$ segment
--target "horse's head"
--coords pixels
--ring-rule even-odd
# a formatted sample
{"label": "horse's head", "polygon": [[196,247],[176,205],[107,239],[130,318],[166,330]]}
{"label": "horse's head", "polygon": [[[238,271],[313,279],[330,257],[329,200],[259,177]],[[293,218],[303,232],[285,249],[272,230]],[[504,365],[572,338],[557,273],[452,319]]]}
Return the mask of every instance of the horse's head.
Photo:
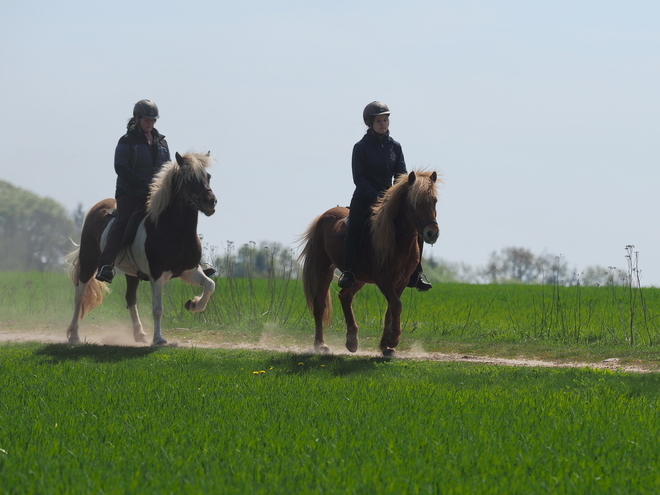
{"label": "horse's head", "polygon": [[176,162],[167,162],[156,176],[151,185],[150,197],[147,203],[147,212],[153,222],[157,224],[161,214],[174,204],[180,204],[189,205],[208,216],[214,213],[217,202],[216,198],[210,187],[210,175],[206,170],[210,165],[212,161],[209,153],[187,153],[182,156],[176,152]]}
{"label": "horse's head", "polygon": [[183,199],[188,202],[198,210],[208,216],[212,215],[215,211],[217,200],[210,186],[210,182],[211,176],[206,169],[211,163],[210,153],[188,153],[181,156],[177,151],[175,157],[181,173],[180,180],[180,189]]}
{"label": "horse's head", "polygon": [[394,185],[381,196],[373,207],[373,214],[371,218],[373,243],[376,248],[376,266],[383,266],[394,256],[397,238],[408,239],[420,235],[425,243],[433,244],[437,241],[439,234],[439,229],[436,219],[437,187],[438,176],[436,172],[419,171],[399,175]]}
{"label": "horse's head", "polygon": [[438,178],[436,172],[413,172],[408,173],[407,181],[409,189],[408,198],[412,221],[425,243],[434,244],[439,236],[439,227],[436,218],[437,190],[436,185]]}

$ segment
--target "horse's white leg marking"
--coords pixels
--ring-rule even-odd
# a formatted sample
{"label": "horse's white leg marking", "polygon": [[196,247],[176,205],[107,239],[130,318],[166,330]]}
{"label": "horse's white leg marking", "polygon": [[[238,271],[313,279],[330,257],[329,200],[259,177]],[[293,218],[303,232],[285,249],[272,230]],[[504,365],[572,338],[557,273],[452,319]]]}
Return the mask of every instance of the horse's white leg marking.
{"label": "horse's white leg marking", "polygon": [[201,296],[197,296],[187,302],[185,307],[192,312],[200,312],[204,311],[211,296],[215,289],[215,283],[203,273],[202,268],[198,266],[196,269],[187,271],[181,274],[181,280],[189,284],[202,286],[203,291]]}
{"label": "horse's white leg marking", "polygon": [[138,312],[137,305],[128,308],[132,320],[134,340],[141,343],[147,343],[147,339]]}
{"label": "horse's white leg marking", "polygon": [[157,280],[152,280],[151,284],[152,298],[152,311],[154,323],[154,328],[153,345],[162,345],[167,344],[167,340],[162,337],[161,332],[161,322],[163,311],[163,300],[162,302],[163,285],[167,280],[163,275]]}

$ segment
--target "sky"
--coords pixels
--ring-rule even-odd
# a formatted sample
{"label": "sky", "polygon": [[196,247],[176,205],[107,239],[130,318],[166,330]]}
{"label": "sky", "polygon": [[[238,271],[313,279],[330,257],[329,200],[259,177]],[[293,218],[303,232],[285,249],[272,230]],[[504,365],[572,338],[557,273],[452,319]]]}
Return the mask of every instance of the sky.
{"label": "sky", "polygon": [[408,169],[436,170],[442,177],[437,212],[441,232],[438,242],[424,252],[438,259],[484,268],[491,254],[507,247],[524,247],[539,255],[559,256],[578,272],[595,265],[626,269],[625,246],[631,244],[638,253],[643,285],[660,287],[660,230],[658,226],[660,173],[660,3],[652,0],[461,1],[429,0],[384,1],[247,0],[110,2],[3,0],[0,5],[3,28],[0,32],[0,179],[58,201],[70,212],[115,194],[114,150],[138,99],[155,100],[161,113],[156,127],[166,136],[171,152],[210,151],[216,161],[210,172],[219,207],[213,216],[199,220],[204,244],[223,253],[229,244],[278,243],[296,249],[298,238],[316,216],[333,206],[349,204],[353,189],[350,160],[352,148],[365,132],[361,109],[375,99],[391,108],[391,136],[402,144]]}

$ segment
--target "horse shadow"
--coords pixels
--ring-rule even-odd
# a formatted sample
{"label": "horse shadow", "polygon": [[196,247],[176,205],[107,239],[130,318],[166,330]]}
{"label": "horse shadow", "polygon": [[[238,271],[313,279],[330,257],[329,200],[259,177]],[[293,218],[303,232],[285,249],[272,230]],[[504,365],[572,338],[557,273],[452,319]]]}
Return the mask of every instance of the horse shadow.
{"label": "horse shadow", "polygon": [[376,357],[362,358],[354,356],[335,355],[331,354],[301,353],[295,353],[293,354],[279,355],[271,358],[268,363],[270,366],[286,373],[304,374],[314,371],[318,371],[321,367],[334,376],[345,376],[358,373],[363,374],[377,371],[379,365],[391,361],[393,358],[385,357]]}
{"label": "horse shadow", "polygon": [[48,344],[35,352],[35,355],[45,357],[44,361],[50,364],[57,364],[67,361],[78,361],[84,359],[89,359],[98,363],[110,363],[142,358],[146,357],[160,349],[154,346],[145,346],[137,347],[113,345],[82,344],[73,346],[66,344]]}

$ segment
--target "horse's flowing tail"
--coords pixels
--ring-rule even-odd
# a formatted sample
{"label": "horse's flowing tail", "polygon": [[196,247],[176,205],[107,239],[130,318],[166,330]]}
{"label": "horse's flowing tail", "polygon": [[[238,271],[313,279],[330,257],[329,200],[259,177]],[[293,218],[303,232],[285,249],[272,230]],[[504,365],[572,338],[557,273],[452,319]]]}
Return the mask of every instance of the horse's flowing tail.
{"label": "horse's flowing tail", "polygon": [[[84,290],[80,303],[79,314],[79,318],[82,319],[86,313],[92,310],[101,304],[105,296],[110,290],[107,286],[99,281],[93,276],[88,282],[84,284]],[[78,287],[80,283],[80,250],[79,246],[76,250],[66,256],[65,260],[69,265],[69,274],[74,286]],[[79,298],[77,294],[76,299]]]}
{"label": "horse's flowing tail", "polygon": [[311,311],[315,313],[314,302],[325,299],[324,310],[322,316],[322,325],[329,326],[332,306],[329,288],[325,288],[325,294],[320,294],[321,288],[318,281],[323,278],[323,274],[319,272],[326,268],[318,266],[318,251],[322,248],[321,244],[322,240],[317,230],[319,218],[317,217],[302,236],[300,241],[305,243],[300,258],[303,259],[302,278],[303,288],[307,304]]}

